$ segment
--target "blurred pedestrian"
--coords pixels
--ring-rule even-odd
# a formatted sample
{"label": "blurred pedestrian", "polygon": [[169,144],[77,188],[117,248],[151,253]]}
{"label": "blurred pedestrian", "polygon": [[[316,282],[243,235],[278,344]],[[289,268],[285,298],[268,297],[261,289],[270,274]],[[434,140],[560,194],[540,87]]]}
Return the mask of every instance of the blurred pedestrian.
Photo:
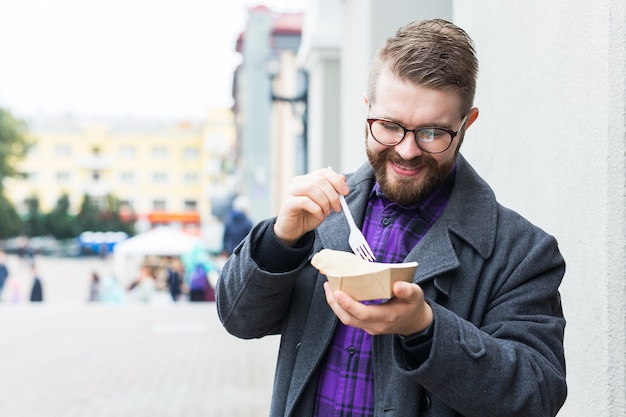
{"label": "blurred pedestrian", "polygon": [[100,301],[100,278],[96,271],[92,272],[91,277],[89,289],[89,296],[88,301],[91,302],[96,302]]}
{"label": "blurred pedestrian", "polygon": [[176,302],[179,300],[182,294],[182,289],[183,279],[185,272],[184,266],[182,262],[179,258],[173,258],[169,260],[167,267],[167,284],[170,295],[173,301]]}
{"label": "blurred pedestrian", "polygon": [[8,269],[6,265],[6,255],[4,251],[0,249],[0,301],[2,300],[2,296],[4,287],[7,281],[9,273]]}
{"label": "blurred pedestrian", "polygon": [[198,262],[191,273],[189,286],[190,290],[190,301],[193,302],[215,301],[215,292],[209,280],[208,270],[206,266]]}
{"label": "blurred pedestrian", "polygon": [[146,303],[150,303],[153,299],[156,293],[156,280],[154,276],[153,267],[148,264],[144,264],[140,267],[139,276],[128,288],[129,295],[133,300]]}
{"label": "blurred pedestrian", "polygon": [[44,297],[43,296],[43,286],[40,278],[35,264],[34,263],[31,265],[31,269],[33,278],[33,283],[31,288],[30,299],[31,302],[42,302]]}
{"label": "blurred pedestrian", "polygon": [[117,280],[114,275],[105,275],[102,281],[100,291],[100,298],[101,302],[109,304],[123,304],[126,300],[126,292],[123,286]]}
{"label": "blurred pedestrian", "polygon": [[252,227],[252,223],[247,214],[249,206],[248,200],[244,196],[239,196],[233,201],[232,208],[225,221],[223,237],[223,251],[225,256],[230,256],[239,243],[247,236]]}

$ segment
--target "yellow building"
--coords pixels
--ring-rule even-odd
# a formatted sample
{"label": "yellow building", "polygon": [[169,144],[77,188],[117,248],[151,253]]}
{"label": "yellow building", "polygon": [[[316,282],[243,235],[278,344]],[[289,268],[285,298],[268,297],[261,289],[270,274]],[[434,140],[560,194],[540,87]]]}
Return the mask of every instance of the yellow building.
{"label": "yellow building", "polygon": [[13,179],[6,182],[7,194],[20,212],[25,210],[25,201],[34,196],[39,197],[40,211],[47,213],[53,208],[61,195],[68,193],[72,211],[77,213],[86,193],[99,207],[106,208],[108,195],[114,197],[122,214],[135,217],[144,228],[157,224],[180,223],[185,229],[199,233],[202,220],[211,217],[210,201],[214,192],[223,193],[229,182],[223,168],[231,158],[235,139],[232,111],[226,109],[216,109],[209,112],[207,120],[203,122],[168,122],[132,120],[90,121],[70,117],[32,121],[29,129],[37,142],[19,168],[26,174],[24,179]]}

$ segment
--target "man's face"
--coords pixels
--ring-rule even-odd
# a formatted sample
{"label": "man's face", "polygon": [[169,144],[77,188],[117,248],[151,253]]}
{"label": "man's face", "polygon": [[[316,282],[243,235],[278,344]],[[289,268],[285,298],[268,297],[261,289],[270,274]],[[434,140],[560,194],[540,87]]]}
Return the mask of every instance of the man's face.
{"label": "man's face", "polygon": [[[460,134],[456,136],[447,150],[438,154],[429,154],[418,148],[413,132],[407,132],[403,141],[394,146],[386,146],[376,142],[367,128],[366,139],[366,148],[368,157],[382,190],[388,198],[402,205],[408,205],[418,201],[429,194],[438,185],[442,182],[452,169],[462,139]],[[464,115],[459,114],[461,100],[457,94],[414,85],[396,78],[387,71],[383,71],[378,79],[375,103],[365,102],[370,106],[368,117],[373,118],[385,119],[396,122],[409,129],[425,127],[439,127],[451,130],[458,130]]]}

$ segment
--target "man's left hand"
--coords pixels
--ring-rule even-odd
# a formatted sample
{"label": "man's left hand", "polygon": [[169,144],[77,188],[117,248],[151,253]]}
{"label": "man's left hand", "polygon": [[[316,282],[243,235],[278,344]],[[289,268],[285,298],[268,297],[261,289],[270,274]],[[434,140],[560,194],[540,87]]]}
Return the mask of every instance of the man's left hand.
{"label": "man's left hand", "polygon": [[329,305],[344,325],[360,328],[372,335],[381,334],[398,334],[406,336],[422,331],[429,326],[433,318],[432,309],[424,299],[423,290],[416,284],[399,281],[394,283],[392,290],[394,295],[388,302],[381,304],[366,305],[354,299],[344,292],[340,291],[333,291],[328,282],[324,284],[326,298]]}

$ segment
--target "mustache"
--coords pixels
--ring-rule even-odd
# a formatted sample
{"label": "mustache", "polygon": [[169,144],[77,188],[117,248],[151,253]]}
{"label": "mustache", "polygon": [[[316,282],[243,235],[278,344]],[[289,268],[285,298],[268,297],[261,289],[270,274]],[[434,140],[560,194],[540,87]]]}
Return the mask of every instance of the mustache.
{"label": "mustache", "polygon": [[423,166],[431,168],[436,168],[437,164],[434,159],[424,154],[424,155],[407,160],[401,157],[393,148],[390,148],[382,152],[382,156],[387,160],[399,166],[411,169],[418,168]]}

